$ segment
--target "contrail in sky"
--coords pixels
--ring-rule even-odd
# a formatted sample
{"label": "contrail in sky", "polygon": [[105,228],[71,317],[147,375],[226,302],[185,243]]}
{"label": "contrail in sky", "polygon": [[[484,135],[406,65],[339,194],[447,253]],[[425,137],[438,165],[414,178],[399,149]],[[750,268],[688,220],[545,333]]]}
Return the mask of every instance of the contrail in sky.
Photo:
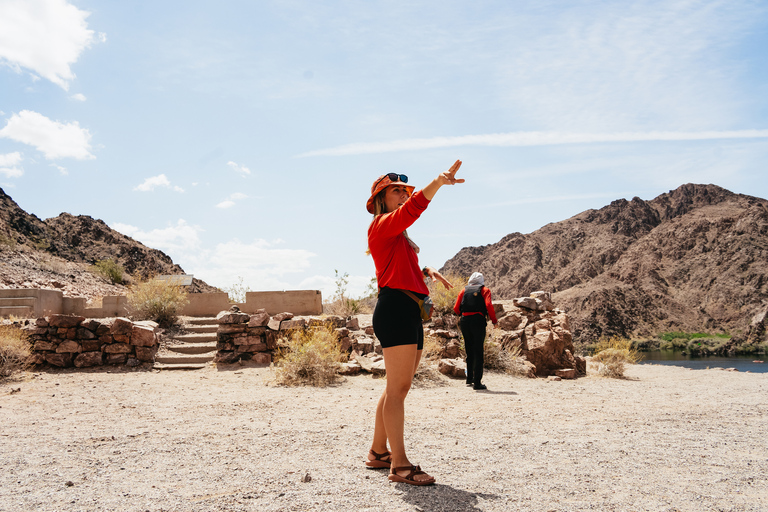
{"label": "contrail in sky", "polygon": [[463,136],[405,139],[386,142],[362,143],[355,143],[301,153],[297,157],[324,156],[340,156],[442,148],[462,146],[479,146],[512,147],[615,142],[682,141],[731,139],[768,138],[768,130],[739,130],[737,131],[667,132],[660,131],[642,132],[593,133],[539,132],[518,132]]}

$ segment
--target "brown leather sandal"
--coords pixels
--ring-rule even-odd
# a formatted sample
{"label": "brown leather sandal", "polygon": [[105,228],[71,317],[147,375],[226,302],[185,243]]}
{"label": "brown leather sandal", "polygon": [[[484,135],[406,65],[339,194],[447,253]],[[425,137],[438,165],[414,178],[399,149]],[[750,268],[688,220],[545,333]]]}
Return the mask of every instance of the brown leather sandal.
{"label": "brown leather sandal", "polygon": [[[404,483],[417,486],[430,485],[435,483],[435,478],[431,477],[425,480],[416,480],[414,477],[418,475],[425,475],[427,474],[420,469],[420,466],[406,466],[402,467],[392,468],[388,478],[392,482]],[[397,474],[398,471],[405,471],[410,470],[409,474],[404,477]]]}
{"label": "brown leather sandal", "polygon": [[[389,451],[380,454],[370,450],[370,454],[374,456],[374,459],[366,459],[365,465],[369,468],[378,469],[387,468],[391,467],[391,455]],[[384,460],[385,457],[389,457],[390,460]]]}

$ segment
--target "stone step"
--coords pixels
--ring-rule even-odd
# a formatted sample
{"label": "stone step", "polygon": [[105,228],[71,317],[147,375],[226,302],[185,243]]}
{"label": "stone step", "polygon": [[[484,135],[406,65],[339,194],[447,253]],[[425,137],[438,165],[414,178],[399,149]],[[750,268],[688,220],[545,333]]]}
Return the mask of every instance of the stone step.
{"label": "stone step", "polygon": [[187,343],[176,345],[167,345],[166,349],[171,352],[185,354],[202,354],[217,350],[217,344],[214,340],[213,342],[193,343]]}
{"label": "stone step", "polygon": [[188,354],[170,353],[166,352],[162,353],[158,353],[155,357],[155,364],[204,364],[213,361],[216,354],[216,350],[199,354]]}
{"label": "stone step", "polygon": [[153,369],[160,370],[196,370],[205,368],[208,364],[191,364],[193,363],[185,364],[162,364],[157,362],[153,365]]}
{"label": "stone step", "polygon": [[190,325],[185,327],[184,330],[190,333],[216,333],[218,329],[218,324],[214,325],[210,325],[206,324],[207,325]]}
{"label": "stone step", "polygon": [[192,325],[218,325],[218,320],[214,317],[185,317],[185,323]]}
{"label": "stone step", "polygon": [[179,342],[186,343],[199,343],[203,342],[216,341],[217,337],[216,333],[195,333],[191,334],[187,334],[177,335],[173,336],[173,339]]}

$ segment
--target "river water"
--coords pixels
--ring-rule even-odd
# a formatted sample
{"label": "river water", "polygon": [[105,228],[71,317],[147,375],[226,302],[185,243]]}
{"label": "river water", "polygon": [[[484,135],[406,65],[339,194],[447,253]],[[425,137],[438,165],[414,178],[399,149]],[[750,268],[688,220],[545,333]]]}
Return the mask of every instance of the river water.
{"label": "river water", "polygon": [[[694,357],[671,351],[650,351],[639,353],[644,357],[640,364],[654,364],[671,365],[694,369],[720,368],[735,368],[739,371],[743,372],[748,371],[754,373],[768,373],[768,355],[764,354],[757,354],[753,355],[728,357],[718,356]],[[753,362],[759,360],[766,361],[762,363]]]}

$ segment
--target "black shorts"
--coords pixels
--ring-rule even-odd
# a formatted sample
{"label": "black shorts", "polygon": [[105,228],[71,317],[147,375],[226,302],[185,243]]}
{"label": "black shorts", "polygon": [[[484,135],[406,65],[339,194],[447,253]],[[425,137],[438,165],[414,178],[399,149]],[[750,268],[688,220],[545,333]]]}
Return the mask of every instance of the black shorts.
{"label": "black shorts", "polygon": [[423,325],[418,304],[411,298],[401,291],[385,287],[379,291],[378,299],[373,316],[373,325],[375,334],[383,348],[404,345],[416,344],[418,350],[423,350],[424,334]]}

